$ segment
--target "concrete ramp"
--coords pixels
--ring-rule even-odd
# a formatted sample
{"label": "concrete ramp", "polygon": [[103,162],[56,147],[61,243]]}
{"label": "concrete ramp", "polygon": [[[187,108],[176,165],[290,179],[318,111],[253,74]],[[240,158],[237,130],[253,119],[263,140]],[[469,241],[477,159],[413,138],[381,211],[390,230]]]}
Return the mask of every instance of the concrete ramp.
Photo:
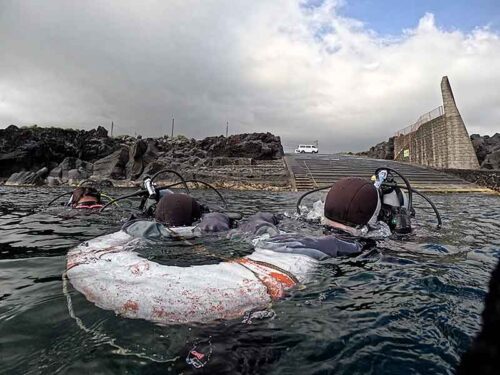
{"label": "concrete ramp", "polygon": [[323,155],[298,154],[296,155],[286,155],[285,160],[291,176],[292,187],[297,191],[302,191],[333,184],[337,180],[343,177],[359,177],[370,178],[378,167],[390,167],[403,174],[417,190],[431,192],[490,192],[490,189],[483,188],[452,175],[446,174],[434,169],[388,160],[372,159],[339,154]]}

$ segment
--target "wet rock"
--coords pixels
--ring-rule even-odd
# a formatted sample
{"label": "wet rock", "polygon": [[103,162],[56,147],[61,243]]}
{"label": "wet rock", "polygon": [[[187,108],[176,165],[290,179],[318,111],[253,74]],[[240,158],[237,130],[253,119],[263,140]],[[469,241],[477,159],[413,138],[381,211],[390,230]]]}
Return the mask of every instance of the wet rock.
{"label": "wet rock", "polygon": [[36,186],[44,184],[44,177],[48,175],[48,168],[42,168],[36,172],[28,171],[24,171],[12,174],[6,182],[5,185],[11,186],[26,185]]}

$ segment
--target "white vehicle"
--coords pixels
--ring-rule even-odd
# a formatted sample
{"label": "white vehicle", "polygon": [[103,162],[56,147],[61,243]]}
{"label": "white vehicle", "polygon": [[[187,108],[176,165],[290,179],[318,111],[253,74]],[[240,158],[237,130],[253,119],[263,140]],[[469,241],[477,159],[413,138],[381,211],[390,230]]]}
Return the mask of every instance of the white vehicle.
{"label": "white vehicle", "polygon": [[318,149],[316,146],[312,145],[299,145],[297,149],[295,149],[295,153],[318,153]]}

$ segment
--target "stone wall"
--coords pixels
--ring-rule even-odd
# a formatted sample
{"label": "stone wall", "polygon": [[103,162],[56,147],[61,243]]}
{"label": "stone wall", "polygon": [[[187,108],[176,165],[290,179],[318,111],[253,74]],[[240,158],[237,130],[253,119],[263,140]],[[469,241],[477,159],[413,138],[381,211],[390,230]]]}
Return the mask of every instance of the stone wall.
{"label": "stone wall", "polygon": [[394,150],[395,160],[406,161],[427,166],[439,168],[468,169],[479,169],[479,164],[476,155],[464,123],[456,105],[452,90],[447,77],[443,77],[441,84],[441,89],[443,101],[443,114],[420,125],[413,131],[407,134],[398,135],[394,139]]}
{"label": "stone wall", "polygon": [[[404,161],[439,168],[446,168],[448,163],[447,146],[447,131],[445,117],[442,115],[420,126],[418,130],[408,134],[395,137],[394,140],[395,160]],[[403,152],[407,149],[407,153]]]}

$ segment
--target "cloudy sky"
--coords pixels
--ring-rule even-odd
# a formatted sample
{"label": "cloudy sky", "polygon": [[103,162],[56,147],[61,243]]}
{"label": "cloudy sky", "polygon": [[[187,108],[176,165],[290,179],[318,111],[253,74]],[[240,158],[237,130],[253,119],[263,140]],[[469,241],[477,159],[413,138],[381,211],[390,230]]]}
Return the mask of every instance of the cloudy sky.
{"label": "cloudy sky", "polygon": [[442,75],[448,75],[463,117],[470,133],[492,134],[500,130],[500,3],[496,0],[407,0],[312,0],[224,0],[60,1],[0,0],[0,127],[31,124],[89,128],[114,122],[116,133],[155,136],[170,133],[171,119],[175,117],[176,132],[195,138],[223,134],[228,120],[230,133],[269,131],[281,136],[286,148],[318,140],[323,151],[359,151],[388,138],[397,130],[414,122],[419,115],[441,105],[439,85]]}

